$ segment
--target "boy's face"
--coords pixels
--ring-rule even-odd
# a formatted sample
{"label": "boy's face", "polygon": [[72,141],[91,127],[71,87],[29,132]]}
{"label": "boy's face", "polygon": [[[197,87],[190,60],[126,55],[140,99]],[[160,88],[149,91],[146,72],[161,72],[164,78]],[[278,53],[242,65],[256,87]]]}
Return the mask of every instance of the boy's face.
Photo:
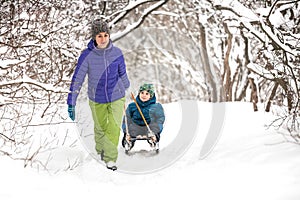
{"label": "boy's face", "polygon": [[106,48],[109,42],[109,34],[105,32],[99,32],[101,33],[97,34],[95,40],[96,38],[97,47],[103,49],[101,48]]}
{"label": "boy's face", "polygon": [[145,91],[141,91],[139,94],[139,97],[142,102],[145,102],[149,100],[150,98],[150,93],[148,91],[144,90]]}

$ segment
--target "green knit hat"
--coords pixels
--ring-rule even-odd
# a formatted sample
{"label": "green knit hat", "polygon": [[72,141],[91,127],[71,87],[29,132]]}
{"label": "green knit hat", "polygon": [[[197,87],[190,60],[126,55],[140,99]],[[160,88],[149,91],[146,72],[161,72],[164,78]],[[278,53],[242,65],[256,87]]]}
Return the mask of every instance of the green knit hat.
{"label": "green knit hat", "polygon": [[145,83],[144,84],[140,86],[139,90],[139,94],[141,91],[145,91],[149,92],[151,99],[154,95],[155,91],[153,84],[149,84]]}

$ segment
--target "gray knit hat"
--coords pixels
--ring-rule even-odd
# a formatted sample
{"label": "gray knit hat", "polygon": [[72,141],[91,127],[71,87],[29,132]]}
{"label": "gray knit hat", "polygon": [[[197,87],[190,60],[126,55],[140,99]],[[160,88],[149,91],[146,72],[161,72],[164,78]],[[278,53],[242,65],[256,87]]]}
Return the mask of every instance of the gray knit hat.
{"label": "gray knit hat", "polygon": [[109,26],[107,22],[100,19],[97,19],[93,21],[92,24],[92,38],[95,39],[96,35],[100,33],[101,32],[105,32],[109,34],[110,34],[110,30]]}

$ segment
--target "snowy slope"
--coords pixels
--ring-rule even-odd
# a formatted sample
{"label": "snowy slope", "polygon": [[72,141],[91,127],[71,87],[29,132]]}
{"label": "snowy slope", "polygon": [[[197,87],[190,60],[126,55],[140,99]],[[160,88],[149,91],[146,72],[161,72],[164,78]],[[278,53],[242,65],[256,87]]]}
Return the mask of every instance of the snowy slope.
{"label": "snowy slope", "polygon": [[[119,171],[113,172],[108,170],[100,163],[90,156],[91,152],[85,143],[81,150],[74,151],[73,154],[82,154],[82,164],[73,170],[69,171],[63,171],[53,174],[43,171],[38,172],[30,168],[22,169],[22,161],[14,161],[5,157],[1,157],[0,174],[1,179],[0,186],[0,199],[14,200],[19,199],[41,199],[45,200],[62,199],[100,199],[104,198],[119,199],[151,199],[155,198],[180,199],[212,199],[251,200],[255,199],[274,200],[294,200],[299,199],[300,172],[299,168],[300,162],[300,146],[295,144],[286,142],[282,136],[271,129],[266,131],[265,125],[272,117],[262,112],[252,112],[252,105],[247,103],[227,103],[224,123],[219,141],[211,153],[204,159],[199,159],[200,151],[210,126],[213,117],[211,112],[212,104],[197,101],[198,117],[198,125],[195,136],[180,157],[165,167],[151,171],[148,170],[144,173],[135,174],[125,167],[126,162],[148,162],[144,160],[153,158],[136,154],[126,158],[120,147]],[[183,104],[174,103],[164,106],[167,118],[173,120],[166,120],[166,127],[162,137],[160,155],[164,160],[164,152],[178,154],[178,149],[171,145],[176,138],[174,134],[180,134],[182,110]],[[72,155],[72,151],[62,151],[58,153]],[[146,148],[146,145],[139,144],[136,148]]]}

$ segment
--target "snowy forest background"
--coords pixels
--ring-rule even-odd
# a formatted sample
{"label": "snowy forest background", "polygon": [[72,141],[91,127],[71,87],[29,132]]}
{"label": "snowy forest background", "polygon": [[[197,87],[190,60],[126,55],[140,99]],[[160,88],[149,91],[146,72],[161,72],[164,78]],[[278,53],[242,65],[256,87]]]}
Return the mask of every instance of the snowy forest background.
{"label": "snowy forest background", "polygon": [[[274,112],[274,121],[269,125],[287,130],[295,143],[300,143],[299,125],[300,106],[300,0],[260,0],[254,1],[240,0],[221,1],[201,0],[182,1],[176,0],[129,0],[95,1],[78,0],[74,1],[51,0],[47,1],[28,0],[2,0],[0,10],[0,61],[0,155],[8,156],[16,160],[24,160],[24,166],[33,166],[46,169],[51,156],[51,150],[63,146],[74,147],[78,141],[71,137],[68,130],[59,130],[65,134],[63,141],[57,134],[59,127],[55,125],[72,123],[68,118],[65,102],[70,82],[79,54],[86,46],[90,38],[90,24],[93,19],[101,17],[108,20],[112,28],[111,39],[124,51],[129,77],[134,87],[144,81],[154,82],[158,90],[160,102],[167,103],[184,99],[189,99],[214,103],[219,102],[242,101],[252,102],[254,111],[258,110],[257,103],[263,103],[265,112]],[[79,160],[71,160],[69,170],[79,165]],[[36,126],[45,131],[46,135],[39,135],[37,140]],[[42,160],[38,155],[49,153],[48,159]]]}

